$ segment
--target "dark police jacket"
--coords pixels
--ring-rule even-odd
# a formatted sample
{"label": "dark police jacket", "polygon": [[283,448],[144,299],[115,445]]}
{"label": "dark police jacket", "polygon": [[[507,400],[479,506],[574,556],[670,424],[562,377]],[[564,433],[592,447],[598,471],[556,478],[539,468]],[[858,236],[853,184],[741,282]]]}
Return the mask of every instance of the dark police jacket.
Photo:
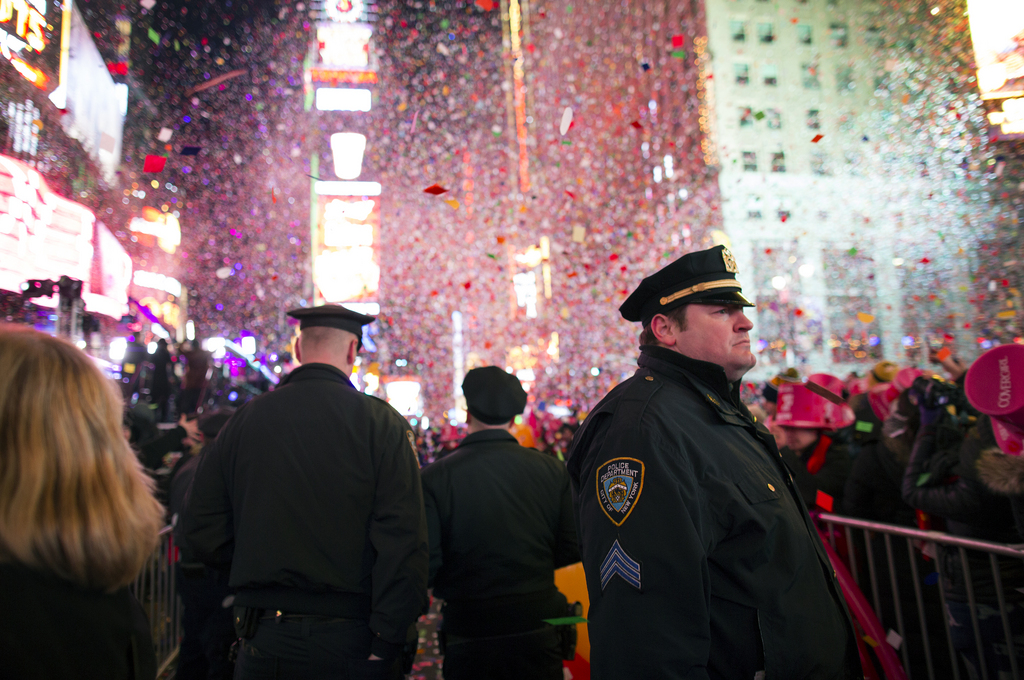
{"label": "dark police jacket", "polygon": [[770,434],[762,425],[755,425],[720,366],[687,358],[663,347],[642,346],[636,374],[612,390],[589,415],[575,439],[569,463],[584,567],[590,596],[589,625],[594,680],[637,678],[729,678],[752,680],[760,669],[768,680],[787,680],[862,677],[853,628],[827,555]]}
{"label": "dark police jacket", "polygon": [[393,655],[406,640],[406,633],[427,603],[426,585],[429,556],[418,464],[408,424],[387,402],[359,393],[340,370],[324,364],[307,364],[293,371],[276,390],[252,400],[238,410],[200,459],[181,520],[186,539],[198,558],[212,566],[230,561],[230,586],[237,590],[235,605],[366,620],[374,633],[373,654]]}
{"label": "dark police jacket", "polygon": [[444,628],[454,634],[475,637],[521,632],[542,627],[542,619],[565,616],[565,600],[554,587],[554,569],[579,561],[569,479],[562,462],[535,450],[522,447],[507,430],[485,430],[468,435],[452,453],[421,471],[430,538],[431,580],[435,595],[446,601]]}

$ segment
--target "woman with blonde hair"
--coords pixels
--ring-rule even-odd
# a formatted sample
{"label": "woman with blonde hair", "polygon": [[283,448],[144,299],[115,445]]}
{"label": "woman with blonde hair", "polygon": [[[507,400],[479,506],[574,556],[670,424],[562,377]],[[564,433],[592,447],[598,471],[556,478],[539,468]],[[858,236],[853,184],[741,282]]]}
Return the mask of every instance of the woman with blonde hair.
{"label": "woman with blonde hair", "polygon": [[154,678],[155,657],[146,616],[126,586],[133,580],[156,545],[164,513],[122,432],[122,404],[113,384],[105,378],[90,358],[67,342],[26,328],[0,324],[0,613],[0,676],[18,678]]}

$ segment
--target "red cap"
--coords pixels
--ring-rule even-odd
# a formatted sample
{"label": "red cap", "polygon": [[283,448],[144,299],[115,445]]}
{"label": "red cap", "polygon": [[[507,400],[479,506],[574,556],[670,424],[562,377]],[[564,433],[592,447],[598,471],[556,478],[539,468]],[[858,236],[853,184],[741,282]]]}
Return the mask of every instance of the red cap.
{"label": "red cap", "polygon": [[[779,386],[778,409],[775,421],[779,426],[809,429],[819,429],[836,430],[851,425],[855,419],[852,409],[846,404],[834,404],[808,389],[803,383],[784,383]],[[841,397],[842,391],[842,380],[826,374],[816,374],[807,379],[834,392]],[[838,382],[838,390],[833,389]]]}
{"label": "red cap", "polygon": [[980,412],[990,416],[997,442],[1004,452],[1013,455],[1019,455],[1024,437],[1024,345],[1006,344],[994,348],[981,355],[971,366],[966,375],[964,386],[969,401]]}

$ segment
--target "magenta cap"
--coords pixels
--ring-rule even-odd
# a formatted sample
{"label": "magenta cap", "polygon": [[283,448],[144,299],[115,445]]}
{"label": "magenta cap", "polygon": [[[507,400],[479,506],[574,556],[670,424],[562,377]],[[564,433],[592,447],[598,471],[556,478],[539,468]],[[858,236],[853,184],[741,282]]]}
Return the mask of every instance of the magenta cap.
{"label": "magenta cap", "polygon": [[968,400],[980,412],[1003,421],[1018,428],[1024,428],[1024,346],[1011,343],[995,347],[982,354],[971,366],[966,375],[964,386]]}

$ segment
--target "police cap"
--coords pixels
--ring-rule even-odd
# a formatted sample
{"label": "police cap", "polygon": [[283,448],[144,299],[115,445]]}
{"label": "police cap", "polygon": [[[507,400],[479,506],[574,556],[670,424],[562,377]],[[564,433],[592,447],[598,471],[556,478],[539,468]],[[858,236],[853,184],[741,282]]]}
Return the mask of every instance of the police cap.
{"label": "police cap", "polygon": [[476,419],[488,425],[497,425],[505,423],[522,413],[527,402],[527,396],[518,378],[495,366],[488,366],[473,369],[466,374],[462,385],[463,393],[467,401],[467,410]]}
{"label": "police cap", "polygon": [[740,283],[736,280],[737,266],[731,252],[723,246],[717,246],[710,249],[688,253],[657,272],[645,278],[620,307],[620,313],[627,321],[642,322],[646,327],[655,315],[666,313],[685,304],[691,303],[754,306],[742,293]]}
{"label": "police cap", "polygon": [[350,332],[360,338],[362,337],[362,327],[374,321],[376,317],[355,312],[337,304],[326,304],[321,306],[294,309],[287,312],[287,315],[300,321],[300,330],[312,327],[330,327]]}

